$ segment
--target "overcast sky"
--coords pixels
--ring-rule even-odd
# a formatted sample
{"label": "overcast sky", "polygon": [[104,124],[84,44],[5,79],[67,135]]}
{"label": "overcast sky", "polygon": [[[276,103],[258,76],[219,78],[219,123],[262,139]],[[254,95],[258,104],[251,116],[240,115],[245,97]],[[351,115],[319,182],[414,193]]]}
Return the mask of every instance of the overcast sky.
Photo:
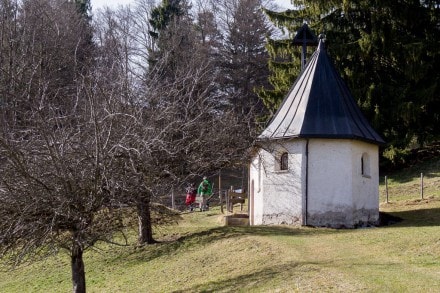
{"label": "overcast sky", "polygon": [[[92,8],[92,9],[96,9],[104,7],[104,6],[115,7],[119,5],[125,5],[134,2],[134,0],[91,0]],[[287,8],[291,8],[292,6],[290,2],[290,0],[275,0],[276,3],[281,6]]]}

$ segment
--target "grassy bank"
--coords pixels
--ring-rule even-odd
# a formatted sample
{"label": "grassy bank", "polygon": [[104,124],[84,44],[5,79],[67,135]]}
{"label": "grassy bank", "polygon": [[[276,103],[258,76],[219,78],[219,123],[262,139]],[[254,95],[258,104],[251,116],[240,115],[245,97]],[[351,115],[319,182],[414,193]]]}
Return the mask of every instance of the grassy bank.
{"label": "grassy bank", "polygon": [[[402,220],[386,226],[366,229],[340,230],[320,228],[278,226],[262,227],[225,227],[221,225],[222,215],[218,208],[206,212],[184,213],[180,222],[175,225],[156,228],[156,237],[161,243],[143,247],[120,247],[100,245],[97,250],[88,252],[85,257],[87,285],[88,292],[317,292],[436,292],[440,286],[440,172],[439,161],[427,163],[425,183],[425,200],[420,200],[418,184],[420,169],[403,171],[389,175],[390,202],[385,204],[383,181],[380,187],[381,202],[380,210]],[[71,292],[69,259],[65,254],[9,272],[0,272],[0,292]]]}

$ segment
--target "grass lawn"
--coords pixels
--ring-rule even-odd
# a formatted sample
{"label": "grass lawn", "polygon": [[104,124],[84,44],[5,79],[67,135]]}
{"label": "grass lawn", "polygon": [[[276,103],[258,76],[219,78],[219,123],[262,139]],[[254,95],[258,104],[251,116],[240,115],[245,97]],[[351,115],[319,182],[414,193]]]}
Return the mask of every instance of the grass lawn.
{"label": "grass lawn", "polygon": [[[161,242],[154,245],[140,247],[134,246],[122,247],[98,245],[97,249],[87,252],[85,256],[87,287],[88,292],[440,292],[440,168],[437,161],[427,174],[425,199],[420,200],[418,187],[419,170],[402,172],[390,175],[389,184],[390,202],[385,204],[383,183],[380,187],[380,210],[403,220],[387,226],[373,228],[340,230],[336,229],[280,226],[222,227],[222,215],[218,207],[208,212],[183,213],[181,221],[177,225],[157,227],[155,238]],[[71,288],[69,259],[67,255],[61,255],[10,271],[0,271],[0,292],[70,292]],[[136,240],[133,234],[132,244]]]}

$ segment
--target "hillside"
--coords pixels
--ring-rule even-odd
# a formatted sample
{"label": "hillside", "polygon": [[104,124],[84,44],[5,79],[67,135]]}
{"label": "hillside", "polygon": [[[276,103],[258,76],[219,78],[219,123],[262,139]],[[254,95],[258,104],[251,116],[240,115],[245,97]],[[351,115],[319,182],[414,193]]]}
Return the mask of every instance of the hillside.
{"label": "hillside", "polygon": [[[380,187],[381,201],[380,208],[382,213],[395,220],[382,227],[363,229],[341,230],[321,228],[277,226],[263,227],[225,227],[221,225],[222,215],[218,206],[208,212],[183,213],[181,221],[177,224],[157,227],[155,236],[161,243],[143,247],[130,246],[121,247],[101,245],[97,250],[88,252],[85,257],[87,285],[88,292],[318,292],[433,292],[440,287],[440,157],[388,175],[389,203],[385,203],[383,179]],[[69,258],[65,255],[59,256],[8,272],[0,272],[0,292],[66,292],[71,291]],[[424,172],[424,200],[420,198],[420,172]]]}

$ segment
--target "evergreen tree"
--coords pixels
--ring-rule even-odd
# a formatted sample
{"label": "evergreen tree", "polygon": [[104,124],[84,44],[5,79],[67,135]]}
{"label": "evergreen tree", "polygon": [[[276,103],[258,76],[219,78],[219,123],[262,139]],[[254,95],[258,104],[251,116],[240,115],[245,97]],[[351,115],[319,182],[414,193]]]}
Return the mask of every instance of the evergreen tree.
{"label": "evergreen tree", "polygon": [[151,25],[154,30],[149,32],[152,37],[157,38],[159,37],[160,32],[164,31],[169,25],[175,17],[183,16],[186,13],[185,8],[189,8],[184,6],[185,2],[180,0],[163,0],[161,4],[152,10],[151,17],[149,21]]}
{"label": "evergreen tree", "polygon": [[[439,138],[440,116],[435,113],[440,103],[438,83],[439,77],[438,69],[439,63],[439,27],[440,1],[369,1],[365,0],[347,1],[334,1],[313,0],[309,1],[291,1],[295,6],[300,8],[279,13],[267,11],[268,15],[277,25],[286,27],[292,36],[304,19],[308,20],[316,33],[326,33],[328,50],[340,72],[347,83],[362,110],[373,124],[391,145],[398,147],[405,147],[416,140],[421,144]],[[271,109],[275,109],[299,72],[298,54],[291,45],[289,40],[271,41],[267,44],[272,55],[271,65],[273,70],[271,81],[274,87],[272,91],[264,90],[259,95]],[[277,62],[282,56],[284,63]]]}
{"label": "evergreen tree", "polygon": [[[275,39],[269,38],[267,44],[267,49],[270,56],[269,65],[269,69],[272,74],[269,78],[270,88],[259,88],[258,95],[272,116],[280,105],[284,97],[299,74],[301,70],[301,48],[292,43],[295,34],[302,26],[306,19],[302,10],[289,10],[282,12],[277,12],[265,9],[264,11],[275,25],[288,33],[287,39]],[[307,48],[309,53],[313,52],[313,48]]]}
{"label": "evergreen tree", "polygon": [[190,7],[186,0],[163,0],[161,4],[152,10],[149,22],[153,29],[149,32],[155,41],[154,49],[150,53],[150,65],[152,70],[160,68],[164,77],[172,77],[174,72],[178,71],[178,67],[188,59],[190,54],[194,53],[194,46],[196,45],[195,34],[190,13],[189,12]]}
{"label": "evergreen tree", "polygon": [[233,104],[237,111],[244,114],[254,110],[256,114],[262,115],[264,107],[261,102],[256,93],[256,89],[263,85],[267,85],[267,78],[269,74],[267,63],[269,56],[265,47],[266,37],[273,35],[273,29],[269,22],[261,10],[262,4],[262,0],[241,0],[239,1],[230,1],[229,10],[224,13],[230,16],[225,24],[224,41],[220,50],[221,58],[222,81],[223,88],[228,94],[230,103]]}

